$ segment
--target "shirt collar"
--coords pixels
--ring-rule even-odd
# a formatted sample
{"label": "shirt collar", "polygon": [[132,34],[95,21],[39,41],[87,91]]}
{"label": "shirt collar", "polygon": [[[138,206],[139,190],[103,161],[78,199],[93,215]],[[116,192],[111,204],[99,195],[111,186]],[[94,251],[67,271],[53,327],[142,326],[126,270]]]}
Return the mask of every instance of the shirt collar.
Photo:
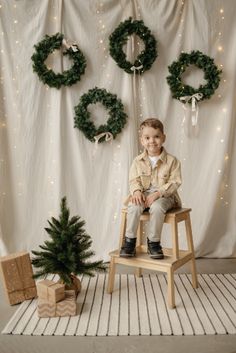
{"label": "shirt collar", "polygon": [[[163,161],[161,162],[166,162],[167,154],[167,153],[164,147],[162,147],[162,151],[160,155],[159,156],[159,160]],[[138,160],[148,160],[148,155],[146,150],[143,150],[145,151],[138,156]]]}

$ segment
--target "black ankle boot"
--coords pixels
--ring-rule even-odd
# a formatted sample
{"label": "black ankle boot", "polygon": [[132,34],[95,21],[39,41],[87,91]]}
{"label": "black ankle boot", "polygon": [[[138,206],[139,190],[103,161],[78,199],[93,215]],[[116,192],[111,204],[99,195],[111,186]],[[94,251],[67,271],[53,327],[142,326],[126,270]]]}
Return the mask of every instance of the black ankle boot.
{"label": "black ankle boot", "polygon": [[135,250],[136,242],[136,238],[131,238],[125,237],[124,245],[122,247],[120,251],[120,257],[134,257],[136,253],[136,248]]}
{"label": "black ankle boot", "polygon": [[164,257],[163,250],[162,252],[162,247],[159,241],[158,242],[154,242],[150,241],[147,237],[148,253],[151,258],[158,259],[163,259]]}

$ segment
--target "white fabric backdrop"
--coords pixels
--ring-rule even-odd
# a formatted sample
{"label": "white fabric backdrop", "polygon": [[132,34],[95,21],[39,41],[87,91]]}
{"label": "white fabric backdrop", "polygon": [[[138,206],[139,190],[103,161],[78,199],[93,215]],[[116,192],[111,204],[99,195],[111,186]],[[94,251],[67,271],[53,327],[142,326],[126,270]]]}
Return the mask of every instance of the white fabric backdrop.
{"label": "white fabric backdrop", "polygon": [[[117,247],[122,202],[128,191],[128,171],[132,160],[139,152],[137,137],[137,127],[142,120],[148,117],[159,117],[165,124],[167,137],[166,149],[182,161],[183,183],[180,192],[184,206],[193,208],[192,217],[193,234],[197,256],[218,257],[236,256],[236,197],[233,182],[236,176],[235,134],[236,6],[235,0],[178,0],[85,0],[17,0],[0,0],[0,145],[1,230],[0,255],[23,249],[33,250],[47,238],[44,228],[52,215],[57,216],[61,197],[66,195],[72,215],[79,214],[86,222],[86,228],[93,240],[93,248],[98,256],[107,260],[109,251]],[[198,132],[193,134],[186,130],[189,125],[183,123],[183,109],[179,101],[172,99],[166,80],[169,65],[178,57],[181,51],[189,51],[199,50],[214,58],[217,65],[222,65],[223,73],[219,88],[211,99],[200,103]],[[77,41],[87,60],[86,73],[76,85],[56,90],[41,83],[32,69],[31,56],[34,50],[33,46],[41,40],[45,34],[52,35],[59,31],[64,33],[66,38]],[[79,130],[74,128],[74,106],[78,104],[81,95],[95,86],[106,89],[122,99],[129,119],[121,134],[111,143],[100,143],[96,156],[92,157],[94,146]],[[158,57],[150,70],[144,73],[136,82],[136,102],[132,86],[133,77],[120,69],[109,55],[109,36],[118,25],[130,16],[137,19],[143,19],[158,41]],[[93,118],[98,126],[107,119],[107,111],[98,104],[90,107]],[[185,81],[196,86],[204,79],[200,69],[185,74]],[[56,71],[62,70],[60,57],[57,52],[46,60]],[[143,46],[135,38],[135,49],[130,40],[125,48],[129,59]],[[168,228],[164,227],[163,244],[169,243]],[[64,57],[63,68],[70,66]]]}

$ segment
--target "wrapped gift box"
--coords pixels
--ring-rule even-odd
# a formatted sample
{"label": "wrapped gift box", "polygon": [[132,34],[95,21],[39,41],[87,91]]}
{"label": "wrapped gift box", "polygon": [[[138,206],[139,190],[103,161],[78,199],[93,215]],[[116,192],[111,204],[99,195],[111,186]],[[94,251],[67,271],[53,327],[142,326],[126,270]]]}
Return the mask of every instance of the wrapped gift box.
{"label": "wrapped gift box", "polygon": [[0,267],[6,294],[9,302],[11,305],[23,302],[25,300],[33,298],[37,296],[37,292],[35,282],[33,278],[33,272],[29,254],[28,252],[22,252],[11,254],[0,258]]}
{"label": "wrapped gift box", "polygon": [[75,291],[73,290],[67,290],[69,291],[65,291],[65,299],[59,302],[55,303],[46,300],[40,299],[38,299],[38,316],[46,318],[51,317],[75,316],[76,314],[76,300]]}
{"label": "wrapped gift box", "polygon": [[65,297],[65,285],[60,283],[57,283],[53,281],[49,280],[46,279],[37,283],[37,293],[40,300],[46,300],[55,303],[60,301],[64,299]]}

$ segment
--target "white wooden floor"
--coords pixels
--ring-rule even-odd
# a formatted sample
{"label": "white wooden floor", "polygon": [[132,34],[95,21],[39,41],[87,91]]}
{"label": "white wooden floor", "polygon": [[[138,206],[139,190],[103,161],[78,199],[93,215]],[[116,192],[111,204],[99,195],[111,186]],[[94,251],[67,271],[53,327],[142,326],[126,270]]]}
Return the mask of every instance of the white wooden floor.
{"label": "white wooden floor", "polygon": [[[152,336],[108,337],[72,337],[64,336],[45,337],[0,335],[0,353],[63,353],[67,352],[90,353],[119,353],[139,353],[143,352],[168,353],[231,353],[236,353],[236,335],[202,336],[177,337],[165,336]],[[197,269],[199,273],[236,273],[236,259],[197,259]],[[3,292],[2,283],[0,283],[0,329],[1,331],[16,309],[17,306],[8,306]],[[129,273],[130,269],[121,266],[119,269],[121,273]],[[188,272],[188,268],[180,270],[182,272]]]}

